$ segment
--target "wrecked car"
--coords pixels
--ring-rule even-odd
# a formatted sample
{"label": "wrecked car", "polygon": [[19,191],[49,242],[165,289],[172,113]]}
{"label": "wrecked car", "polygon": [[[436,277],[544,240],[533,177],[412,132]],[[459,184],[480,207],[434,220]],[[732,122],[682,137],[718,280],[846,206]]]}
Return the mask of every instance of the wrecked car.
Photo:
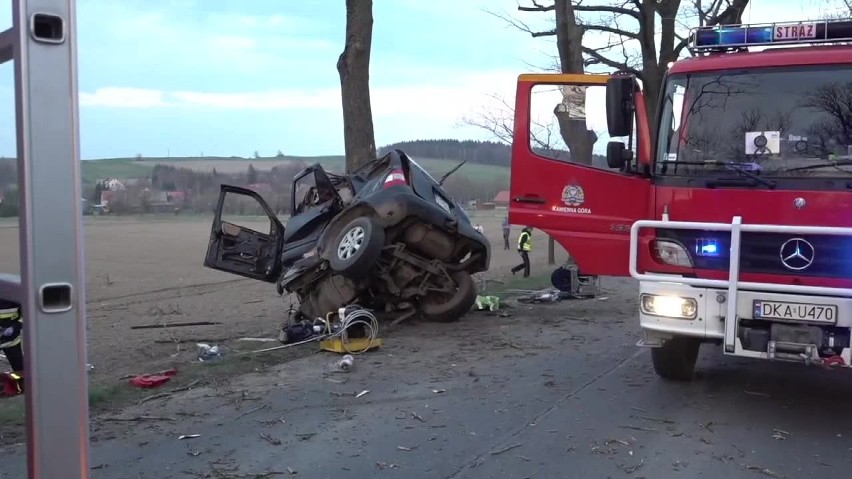
{"label": "wrecked car", "polygon": [[[406,316],[417,314],[429,320],[447,322],[457,320],[470,310],[476,299],[476,289],[471,275],[489,269],[490,244],[483,234],[475,230],[466,214],[441,187],[444,177],[438,182],[402,151],[394,150],[347,175],[337,175],[327,172],[317,163],[295,175],[290,193],[290,217],[285,226],[259,194],[249,189],[222,184],[204,266],[275,284],[279,293],[295,293],[300,301],[296,320],[322,318],[344,306],[356,303],[378,312]],[[223,207],[232,195],[253,202],[252,206],[269,219],[269,231],[260,231],[223,220]]]}

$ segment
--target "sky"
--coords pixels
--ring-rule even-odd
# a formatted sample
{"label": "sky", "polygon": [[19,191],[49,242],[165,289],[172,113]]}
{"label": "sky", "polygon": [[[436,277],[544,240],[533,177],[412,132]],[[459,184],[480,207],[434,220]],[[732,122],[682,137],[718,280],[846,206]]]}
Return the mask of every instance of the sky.
{"label": "sky", "polygon": [[[137,156],[229,156],[274,155],[279,151],[289,155],[335,155],[343,153],[343,133],[339,78],[335,67],[345,36],[345,2],[341,0],[77,0],[81,155],[84,159]],[[517,74],[542,70],[552,65],[556,47],[551,38],[532,38],[487,11],[517,15],[517,0],[374,0],[374,25],[370,83],[377,146],[405,140],[439,138],[492,139],[486,131],[465,124],[463,119],[494,107],[491,97],[497,95],[512,101]],[[828,0],[753,0],[745,21],[786,21],[818,17]],[[14,156],[14,105],[12,64],[0,65],[0,156]],[[594,105],[586,104],[591,123],[602,123],[602,96],[595,95]],[[523,20],[544,30],[551,19],[545,14],[525,14]],[[0,29],[11,27],[11,6],[0,10]]]}

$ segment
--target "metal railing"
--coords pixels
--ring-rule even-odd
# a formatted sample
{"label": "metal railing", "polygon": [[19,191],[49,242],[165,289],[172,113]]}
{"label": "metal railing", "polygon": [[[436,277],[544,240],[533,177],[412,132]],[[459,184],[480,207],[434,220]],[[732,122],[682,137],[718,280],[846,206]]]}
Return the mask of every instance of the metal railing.
{"label": "metal railing", "polygon": [[[735,216],[731,223],[684,222],[664,220],[639,220],[632,225],[630,239],[629,272],[633,278],[642,281],[664,282],[675,283],[698,287],[727,289],[727,297],[725,331],[725,352],[734,352],[737,321],[737,309],[738,289],[780,293],[852,297],[852,289],[846,288],[794,285],[788,284],[740,281],[741,241],[742,233],[784,233],[792,235],[817,235],[852,236],[852,228],[753,224],[743,224],[741,216]],[[730,232],[730,249],[728,275],[728,280],[707,279],[639,272],[638,265],[640,238],[640,230],[650,228],[657,228]]]}

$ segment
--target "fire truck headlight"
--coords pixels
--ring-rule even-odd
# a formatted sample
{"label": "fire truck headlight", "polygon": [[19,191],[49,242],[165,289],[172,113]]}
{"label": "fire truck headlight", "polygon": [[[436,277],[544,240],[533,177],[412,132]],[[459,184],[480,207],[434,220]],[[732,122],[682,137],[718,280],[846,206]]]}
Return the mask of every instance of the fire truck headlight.
{"label": "fire truck headlight", "polygon": [[645,314],[664,317],[682,319],[694,319],[697,315],[697,301],[692,298],[664,295],[642,294],[640,297],[640,305],[641,311]]}
{"label": "fire truck headlight", "polygon": [[688,251],[683,245],[676,241],[665,239],[657,239],[652,241],[652,251],[655,259],[665,264],[676,266],[689,267],[693,267],[693,263]]}

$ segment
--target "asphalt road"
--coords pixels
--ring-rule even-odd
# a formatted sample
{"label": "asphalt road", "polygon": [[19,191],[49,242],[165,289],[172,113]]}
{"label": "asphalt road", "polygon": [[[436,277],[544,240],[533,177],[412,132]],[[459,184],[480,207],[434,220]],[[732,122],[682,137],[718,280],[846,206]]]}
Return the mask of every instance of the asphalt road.
{"label": "asphalt road", "polygon": [[[412,325],[386,337],[387,344],[381,351],[356,358],[355,370],[347,374],[328,374],[330,356],[315,355],[277,367],[273,374],[246,376],[224,386],[194,390],[157,404],[155,400],[121,414],[125,417],[151,415],[172,417],[178,421],[117,422],[96,420],[91,455],[92,478],[276,477],[329,478],[588,478],[631,477],[784,478],[841,477],[852,467],[852,422],[844,407],[852,401],[852,382],[847,374],[802,366],[745,361],[723,357],[717,348],[705,347],[695,382],[668,383],[653,375],[649,353],[634,346],[637,334],[632,307],[636,287],[625,281],[608,281],[605,299],[514,309],[509,317],[476,314],[457,325]],[[24,477],[22,451],[2,451],[2,477]],[[200,434],[196,439],[178,439],[183,434]]]}

